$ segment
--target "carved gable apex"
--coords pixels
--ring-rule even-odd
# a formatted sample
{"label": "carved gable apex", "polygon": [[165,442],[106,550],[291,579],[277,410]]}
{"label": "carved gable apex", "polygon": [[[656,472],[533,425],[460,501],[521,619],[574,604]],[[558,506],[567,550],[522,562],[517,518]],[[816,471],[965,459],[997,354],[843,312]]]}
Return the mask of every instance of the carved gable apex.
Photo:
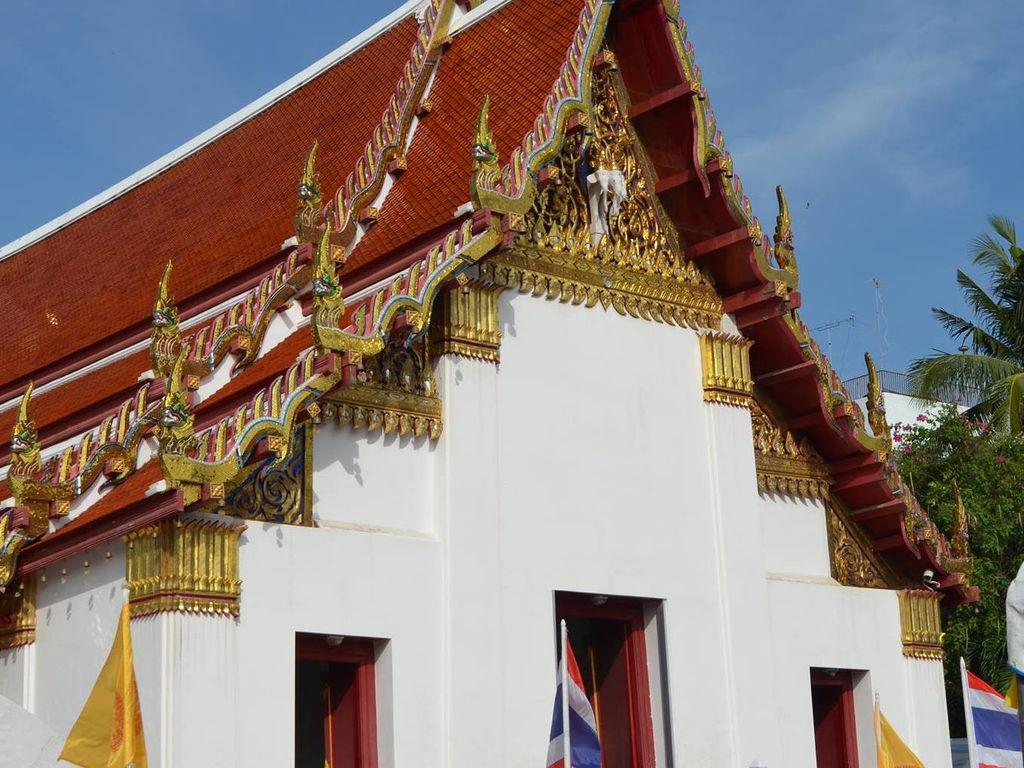
{"label": "carved gable apex", "polygon": [[595,65],[592,79],[591,110],[568,129],[560,152],[540,171],[537,192],[510,248],[489,260],[481,274],[502,285],[576,304],[612,306],[621,314],[697,328],[719,328],[722,312],[721,299],[706,274],[682,255],[676,232],[663,211],[655,193],[647,156],[629,122],[620,80],[612,55],[606,52]]}

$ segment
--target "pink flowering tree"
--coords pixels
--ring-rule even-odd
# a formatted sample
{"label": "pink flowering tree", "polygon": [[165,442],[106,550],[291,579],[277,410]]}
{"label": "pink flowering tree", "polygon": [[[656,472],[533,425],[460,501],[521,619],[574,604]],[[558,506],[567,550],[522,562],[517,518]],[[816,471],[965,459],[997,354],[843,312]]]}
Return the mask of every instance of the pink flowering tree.
{"label": "pink flowering tree", "polygon": [[900,473],[942,529],[950,536],[955,506],[952,485],[957,480],[970,522],[970,544],[974,557],[973,582],[980,587],[980,603],[946,610],[946,687],[952,735],[963,735],[963,715],[958,660],[962,654],[971,669],[995,685],[1005,687],[1010,679],[1006,664],[1004,601],[1007,587],[1024,557],[1024,436],[991,429],[988,422],[959,414],[950,406],[914,422],[893,426],[894,446]]}

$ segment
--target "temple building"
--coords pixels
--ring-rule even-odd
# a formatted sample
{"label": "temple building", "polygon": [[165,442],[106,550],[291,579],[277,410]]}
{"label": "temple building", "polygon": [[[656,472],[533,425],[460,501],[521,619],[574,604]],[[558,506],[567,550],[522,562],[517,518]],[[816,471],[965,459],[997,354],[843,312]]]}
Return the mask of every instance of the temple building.
{"label": "temple building", "polygon": [[427,768],[544,766],[552,715],[560,620],[564,619],[595,712],[606,768],[875,766],[871,708],[877,692],[890,722],[929,767],[950,766],[939,608],[975,600],[965,515],[947,540],[897,473],[877,374],[861,410],[801,321],[797,250],[783,189],[772,235],[754,216],[716,121],[676,0],[414,0],[255,103],[107,192],[0,250],[4,349],[0,365],[0,693],[64,737],[80,712],[105,659],[127,599],[150,768]]}

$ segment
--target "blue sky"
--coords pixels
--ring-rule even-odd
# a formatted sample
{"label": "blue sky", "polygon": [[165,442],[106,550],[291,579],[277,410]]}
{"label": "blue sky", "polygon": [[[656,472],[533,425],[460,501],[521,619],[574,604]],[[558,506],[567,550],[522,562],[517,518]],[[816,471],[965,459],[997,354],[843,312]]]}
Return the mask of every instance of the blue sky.
{"label": "blue sky", "polygon": [[[806,322],[812,327],[855,318],[817,336],[846,378],[863,372],[862,351],[871,350],[881,367],[898,370],[934,346],[951,346],[929,313],[933,304],[961,310],[953,276],[990,211],[1015,217],[1024,231],[1024,143],[1021,138],[1024,121],[1024,4],[1017,0],[855,0],[844,4],[811,0],[683,0],[682,7],[716,113],[748,195],[768,232],[773,228],[775,183],[784,184],[793,209]],[[282,82],[400,4],[396,2],[224,0],[216,3],[106,0],[102,3],[3,1],[0,5],[0,90],[5,108],[0,131],[0,243],[5,243],[53,218],[156,159]]]}

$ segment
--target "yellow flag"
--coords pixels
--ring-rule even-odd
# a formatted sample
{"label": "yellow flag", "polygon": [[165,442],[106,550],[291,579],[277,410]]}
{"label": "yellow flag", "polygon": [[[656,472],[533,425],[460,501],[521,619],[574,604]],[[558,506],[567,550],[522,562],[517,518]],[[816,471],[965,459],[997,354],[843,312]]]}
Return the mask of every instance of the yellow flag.
{"label": "yellow flag", "polygon": [[924,768],[923,764],[898,735],[895,730],[881,713],[877,699],[876,698],[874,713],[878,768]]}
{"label": "yellow flag", "polygon": [[60,758],[84,768],[148,768],[141,713],[135,676],[131,640],[129,608],[127,604],[123,608],[112,648],[80,715],[69,733]]}
{"label": "yellow flag", "polygon": [[1004,702],[1009,708],[1018,709],[1018,697],[1016,680],[1012,679],[1006,692],[1005,691]]}

